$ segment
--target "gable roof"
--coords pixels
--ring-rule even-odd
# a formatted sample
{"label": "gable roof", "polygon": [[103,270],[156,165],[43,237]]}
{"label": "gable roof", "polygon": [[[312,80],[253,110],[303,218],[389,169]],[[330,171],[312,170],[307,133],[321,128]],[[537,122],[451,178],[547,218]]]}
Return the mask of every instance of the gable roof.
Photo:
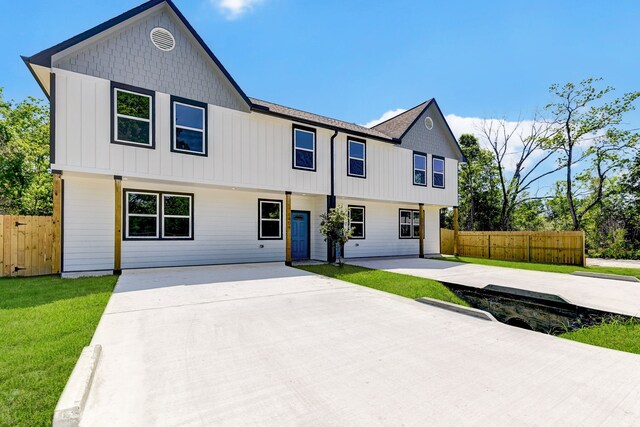
{"label": "gable roof", "polygon": [[47,67],[51,67],[51,60],[54,55],[65,50],[120,24],[148,10],[164,3],[170,8],[199,44],[210,58],[232,85],[248,106],[251,106],[251,102],[248,97],[232,77],[203,40],[175,5],[172,0],[150,0],[122,14],[69,39],[29,57],[21,57],[33,74],[33,69],[31,64]]}
{"label": "gable roof", "polygon": [[371,128],[388,135],[393,138],[401,140],[413,126],[423,113],[433,104],[442,118],[447,130],[455,145],[459,153],[462,162],[466,162],[466,159],[457,140],[434,97],[412,108],[377,125]]}
{"label": "gable roof", "polygon": [[253,98],[249,98],[253,105],[252,110],[256,112],[293,119],[299,122],[327,127],[331,129],[336,129],[349,134],[356,136],[368,137],[394,143],[399,143],[401,141],[375,129],[366,127],[316,114]]}

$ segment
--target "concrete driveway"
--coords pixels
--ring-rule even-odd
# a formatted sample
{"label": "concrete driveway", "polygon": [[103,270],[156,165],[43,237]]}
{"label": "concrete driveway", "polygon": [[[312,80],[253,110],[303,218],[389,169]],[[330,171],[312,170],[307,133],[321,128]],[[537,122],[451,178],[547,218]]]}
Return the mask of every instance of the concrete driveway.
{"label": "concrete driveway", "polygon": [[307,273],[278,264],[245,265],[124,271],[92,341],[104,346],[81,426],[217,425],[366,425],[636,425],[640,423],[640,356],[593,347],[458,314],[385,293]]}
{"label": "concrete driveway", "polygon": [[575,304],[596,309],[633,316],[640,317],[640,283],[616,280],[577,276],[567,274],[543,272],[429,259],[422,259],[417,258],[379,258],[346,260],[350,264],[421,277],[429,278],[440,281],[482,288],[487,285],[491,284],[559,295]]}

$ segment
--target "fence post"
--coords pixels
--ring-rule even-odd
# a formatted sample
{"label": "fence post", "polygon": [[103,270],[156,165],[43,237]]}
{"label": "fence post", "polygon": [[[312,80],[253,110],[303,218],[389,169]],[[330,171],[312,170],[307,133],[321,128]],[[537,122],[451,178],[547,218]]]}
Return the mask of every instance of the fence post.
{"label": "fence post", "polygon": [[581,237],[582,245],[582,263],[583,267],[587,267],[586,254],[586,250],[585,233],[583,229]]}
{"label": "fence post", "polygon": [[458,242],[459,234],[458,215],[458,206],[454,207],[454,233],[453,252],[454,256],[458,256]]}
{"label": "fence post", "polygon": [[531,262],[531,247],[532,235],[533,234],[529,233],[528,238],[528,247],[527,245],[528,252],[527,250],[528,256],[528,262]]}
{"label": "fence post", "polygon": [[53,238],[52,261],[52,274],[59,274],[62,269],[61,261],[62,257],[62,171],[53,170],[53,210],[52,223],[53,227],[52,234]]}
{"label": "fence post", "polygon": [[486,235],[488,236],[488,259],[491,259],[491,234]]}

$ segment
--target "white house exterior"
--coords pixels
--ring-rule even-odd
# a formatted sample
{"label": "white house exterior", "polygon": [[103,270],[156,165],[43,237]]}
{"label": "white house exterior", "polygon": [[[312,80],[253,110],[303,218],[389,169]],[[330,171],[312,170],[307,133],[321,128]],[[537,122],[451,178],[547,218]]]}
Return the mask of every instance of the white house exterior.
{"label": "white house exterior", "polygon": [[[320,215],[336,204],[349,206],[356,235],[345,247],[346,258],[439,253],[439,209],[457,205],[458,165],[464,158],[435,100],[428,101],[371,129],[247,97],[171,1],[153,0],[45,51],[23,59],[51,101],[51,167],[63,182],[61,194],[62,272],[73,272],[133,268],[306,259],[325,260],[332,255],[319,232]],[[424,216],[424,238],[420,239],[420,210]]]}

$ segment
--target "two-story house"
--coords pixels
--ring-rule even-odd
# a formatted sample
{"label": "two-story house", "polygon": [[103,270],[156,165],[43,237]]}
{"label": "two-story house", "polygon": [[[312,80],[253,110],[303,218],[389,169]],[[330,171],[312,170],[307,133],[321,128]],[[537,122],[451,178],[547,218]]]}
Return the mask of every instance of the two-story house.
{"label": "two-story house", "polygon": [[51,101],[51,167],[59,187],[55,193],[60,219],[62,272],[117,270],[131,268],[310,259],[327,260],[332,252],[319,232],[320,215],[336,204],[348,207],[354,236],[344,249],[346,257],[414,255],[439,252],[439,209],[457,205],[458,166],[464,157],[436,101],[431,99],[372,129],[248,97],[177,8],[170,0],[152,0],[70,39],[23,60]]}

